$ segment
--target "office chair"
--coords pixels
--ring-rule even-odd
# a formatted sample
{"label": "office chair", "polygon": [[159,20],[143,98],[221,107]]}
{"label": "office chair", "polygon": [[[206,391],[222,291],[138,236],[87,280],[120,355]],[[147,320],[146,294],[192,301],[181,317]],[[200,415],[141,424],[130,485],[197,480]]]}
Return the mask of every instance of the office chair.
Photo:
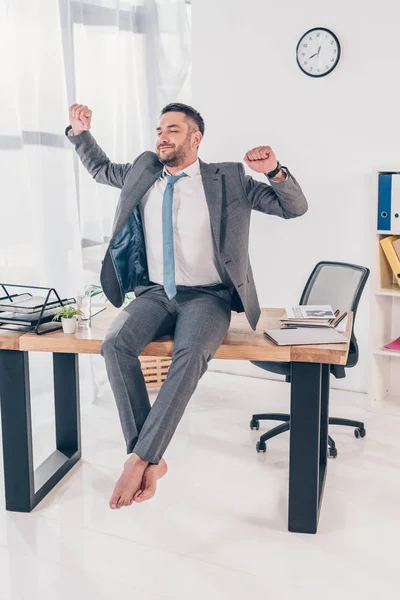
{"label": "office chair", "polygon": [[[342,311],[352,311],[354,316],[347,362],[345,366],[331,365],[330,371],[337,379],[346,377],[345,368],[352,368],[357,364],[359,353],[357,341],[354,332],[354,326],[357,308],[370,271],[365,267],[345,263],[324,261],[317,264],[314,268],[303,291],[300,301],[300,305],[329,305]],[[253,414],[250,424],[251,430],[259,430],[260,420],[284,421],[280,424],[262,435],[256,445],[257,452],[266,452],[266,441],[290,429],[290,415],[283,413]],[[291,364],[282,362],[250,361],[255,365],[265,370],[286,376],[286,382],[290,382],[290,374]],[[356,438],[365,437],[366,433],[364,423],[346,419],[329,417],[329,424],[355,427],[354,433]],[[328,439],[329,453],[330,458],[337,458],[337,449],[334,441],[330,435]]]}

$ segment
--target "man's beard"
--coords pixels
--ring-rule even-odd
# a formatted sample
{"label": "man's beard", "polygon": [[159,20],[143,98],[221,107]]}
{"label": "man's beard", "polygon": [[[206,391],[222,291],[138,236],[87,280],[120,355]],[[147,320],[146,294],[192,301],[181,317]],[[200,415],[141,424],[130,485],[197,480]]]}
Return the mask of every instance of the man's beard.
{"label": "man's beard", "polygon": [[173,167],[179,166],[185,162],[186,155],[184,147],[180,146],[178,149],[168,148],[168,155],[162,154],[160,149],[158,149],[157,154],[160,162],[166,166]]}

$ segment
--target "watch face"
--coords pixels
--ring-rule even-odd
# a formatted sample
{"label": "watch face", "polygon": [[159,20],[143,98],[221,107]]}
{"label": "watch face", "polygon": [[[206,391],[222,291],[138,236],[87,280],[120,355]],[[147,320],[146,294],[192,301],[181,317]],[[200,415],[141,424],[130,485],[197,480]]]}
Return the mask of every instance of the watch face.
{"label": "watch face", "polygon": [[339,41],[335,34],[329,30],[324,28],[313,28],[303,35],[298,44],[296,52],[297,56],[297,62],[301,70],[306,74],[313,77],[321,77],[326,75],[332,71],[338,63],[341,51]]}

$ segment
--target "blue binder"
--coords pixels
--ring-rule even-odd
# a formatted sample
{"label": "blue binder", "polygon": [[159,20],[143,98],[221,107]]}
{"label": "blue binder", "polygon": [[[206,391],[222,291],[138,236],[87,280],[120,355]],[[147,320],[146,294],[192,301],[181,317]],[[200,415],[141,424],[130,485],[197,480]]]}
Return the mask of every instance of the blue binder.
{"label": "blue binder", "polygon": [[378,191],[378,213],[377,226],[378,230],[387,231],[389,232],[396,229],[400,229],[400,172],[379,172]]}

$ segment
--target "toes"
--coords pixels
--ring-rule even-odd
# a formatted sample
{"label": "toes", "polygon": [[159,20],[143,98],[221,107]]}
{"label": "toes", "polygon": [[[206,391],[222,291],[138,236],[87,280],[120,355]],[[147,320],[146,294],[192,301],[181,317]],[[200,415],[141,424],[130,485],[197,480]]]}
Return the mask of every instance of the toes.
{"label": "toes", "polygon": [[136,501],[137,501],[137,498],[140,497],[140,496],[143,492],[143,490],[139,489],[134,495],[133,500]]}
{"label": "toes", "polygon": [[146,498],[145,497],[145,493],[143,492],[135,498],[135,502],[139,503],[143,502]]}
{"label": "toes", "polygon": [[143,484],[142,480],[145,469],[138,468],[134,465],[130,467],[128,458],[123,473],[117,482],[110,500],[109,503],[111,510],[119,509],[125,506],[131,506],[137,494],[142,492]]}
{"label": "toes", "polygon": [[147,483],[146,487],[142,490],[141,490],[139,494],[135,495],[134,501],[138,502],[142,502],[146,500],[148,500],[153,496],[154,496],[156,489],[156,485],[154,484],[149,484]]}
{"label": "toes", "polygon": [[140,494],[136,500],[136,502],[142,502],[148,500],[154,495],[155,491],[155,489],[146,489]]}
{"label": "toes", "polygon": [[118,508],[118,504],[120,499],[119,496],[113,496],[110,500],[109,504],[110,508],[114,510]]}
{"label": "toes", "polygon": [[120,497],[117,504],[117,508],[120,508],[124,505],[125,499],[126,498]]}

